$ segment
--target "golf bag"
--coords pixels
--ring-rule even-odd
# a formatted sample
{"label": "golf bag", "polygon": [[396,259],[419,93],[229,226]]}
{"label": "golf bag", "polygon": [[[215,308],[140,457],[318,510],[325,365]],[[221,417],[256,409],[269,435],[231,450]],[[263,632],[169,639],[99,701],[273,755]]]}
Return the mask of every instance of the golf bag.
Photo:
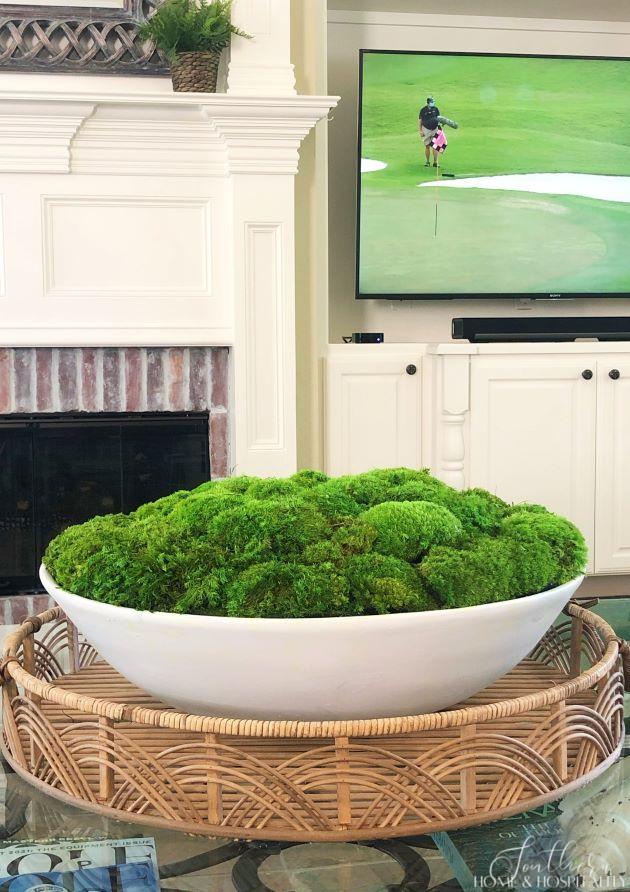
{"label": "golf bag", "polygon": [[441,115],[439,115],[437,119],[439,124],[447,125],[453,129],[458,129],[458,123]]}

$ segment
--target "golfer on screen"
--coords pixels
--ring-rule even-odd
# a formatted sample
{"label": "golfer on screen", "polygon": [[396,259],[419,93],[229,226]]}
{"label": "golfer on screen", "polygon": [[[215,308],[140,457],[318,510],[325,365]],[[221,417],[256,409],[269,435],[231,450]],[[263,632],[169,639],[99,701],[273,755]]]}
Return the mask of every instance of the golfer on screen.
{"label": "golfer on screen", "polygon": [[438,156],[445,150],[447,142],[440,126],[444,123],[457,130],[457,123],[441,115],[433,97],[429,96],[426,101],[426,105],[420,110],[418,121],[420,136],[425,148],[425,166],[430,167],[431,150],[433,154],[433,167],[439,167]]}

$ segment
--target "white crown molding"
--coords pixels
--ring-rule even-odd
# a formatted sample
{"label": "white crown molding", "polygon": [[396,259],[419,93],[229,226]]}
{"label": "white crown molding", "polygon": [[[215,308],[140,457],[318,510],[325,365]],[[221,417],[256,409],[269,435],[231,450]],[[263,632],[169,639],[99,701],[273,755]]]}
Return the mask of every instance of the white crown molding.
{"label": "white crown molding", "polygon": [[71,143],[71,171],[80,174],[202,176],[224,175],[226,168],[226,156],[225,147],[216,131],[208,125],[208,120],[200,109],[147,106],[115,106],[104,104],[96,107],[94,114],[85,121]]}
{"label": "white crown molding", "polygon": [[0,94],[0,123],[3,135],[0,145],[0,171],[163,176],[228,176],[232,173],[264,173],[295,174],[299,145],[310,129],[337,104],[337,97],[313,96],[238,96],[223,94],[88,93],[80,92],[2,90]]}
{"label": "white crown molding", "polygon": [[136,327],[112,326],[98,326],[70,327],[65,324],[56,328],[52,326],[40,327],[10,327],[2,329],[2,345],[14,347],[100,347],[112,345],[123,347],[145,346],[149,347],[206,346],[232,346],[234,342],[234,332],[233,327],[204,326],[193,328],[187,325],[179,327],[171,325],[164,327],[145,324]]}
{"label": "white crown molding", "polygon": [[60,104],[50,105],[41,99],[23,100],[0,94],[0,131],[2,135],[0,142],[0,172],[20,172],[27,173],[50,172],[67,173],[70,169],[70,144],[79,127],[93,113],[94,105],[87,101],[70,101]]}
{"label": "white crown molding", "polygon": [[336,9],[328,11],[327,20],[329,24],[337,24],[397,27],[405,28],[416,27],[437,29],[551,32],[622,35],[630,33],[630,22],[596,21],[543,18],[527,18],[488,16],[390,12],[385,10],[381,12]]}

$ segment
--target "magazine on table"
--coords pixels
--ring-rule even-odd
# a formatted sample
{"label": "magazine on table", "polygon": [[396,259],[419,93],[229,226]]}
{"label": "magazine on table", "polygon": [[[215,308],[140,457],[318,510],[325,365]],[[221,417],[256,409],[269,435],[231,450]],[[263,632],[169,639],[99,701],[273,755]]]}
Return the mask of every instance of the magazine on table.
{"label": "magazine on table", "polygon": [[97,840],[75,840],[14,843],[0,847],[0,892],[160,892],[155,842],[153,838],[124,838]]}

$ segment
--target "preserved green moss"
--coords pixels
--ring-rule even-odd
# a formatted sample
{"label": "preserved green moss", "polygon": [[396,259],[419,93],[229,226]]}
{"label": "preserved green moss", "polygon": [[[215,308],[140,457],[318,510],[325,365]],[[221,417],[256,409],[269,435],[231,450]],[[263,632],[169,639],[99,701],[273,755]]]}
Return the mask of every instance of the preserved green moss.
{"label": "preserved green moss", "polygon": [[570,580],[582,572],[588,556],[582,535],[570,522],[537,505],[509,505],[483,489],[456,491],[423,470],[394,468],[335,478],[307,469],[285,479],[238,477],[204,483],[191,492],[179,491],[126,515],[107,515],[67,529],[49,544],[44,560],[49,571],[61,587],[97,601],[140,609],[228,616],[267,617],[343,616],[473,606],[531,594]]}
{"label": "preserved green moss", "polygon": [[374,544],[374,549],[381,554],[396,557],[411,563],[417,563],[432,545],[455,544],[463,535],[463,528],[455,516],[446,508],[427,501],[407,502],[398,502],[392,501],[375,505],[363,513],[362,519],[377,530],[377,535]]}
{"label": "preserved green moss", "polygon": [[419,566],[419,571],[429,590],[434,593],[439,603],[447,607],[464,607],[506,600],[514,596],[520,590],[513,587],[514,569],[513,542],[480,535],[474,542],[460,549],[438,546],[429,553]]}
{"label": "preserved green moss", "polygon": [[307,545],[327,538],[330,534],[330,525],[315,507],[301,500],[284,497],[265,501],[247,500],[218,514],[214,519],[208,533],[216,544],[232,557],[246,552],[258,561],[268,559],[298,559]]}
{"label": "preserved green moss", "polygon": [[451,497],[448,503],[449,508],[461,522],[465,529],[471,532],[478,530],[492,535],[498,530],[503,519],[510,510],[510,506],[498,497],[482,489],[474,488],[457,493],[455,498]]}
{"label": "preserved green moss", "polygon": [[231,508],[239,507],[241,500],[237,494],[218,489],[200,492],[194,491],[186,501],[178,502],[172,509],[169,516],[174,527],[184,529],[192,536],[207,536],[214,520],[221,514]]}
{"label": "preserved green moss", "polygon": [[560,582],[565,582],[575,577],[575,567],[585,567],[588,557],[587,548],[583,536],[572,523],[562,517],[543,510],[532,510],[531,508],[539,509],[539,506],[528,506],[528,510],[515,510],[503,520],[501,528],[502,533],[519,541],[526,547],[535,541],[544,541],[552,551],[558,570],[554,577]]}
{"label": "preserved green moss", "polygon": [[62,587],[76,591],[76,580],[80,576],[87,561],[114,540],[124,541],[125,537],[124,530],[133,523],[130,517],[119,513],[96,517],[82,524],[69,527],[51,541],[46,551],[45,562],[48,569],[52,572],[57,583]]}
{"label": "preserved green moss", "polygon": [[261,501],[289,496],[298,497],[302,491],[302,487],[300,483],[289,478],[270,478],[258,481],[249,486],[246,492],[249,498]]}
{"label": "preserved green moss", "polygon": [[299,563],[281,563],[276,560],[248,567],[229,586],[227,594],[227,614],[234,617],[277,617],[281,618],[331,616],[342,616],[350,613],[349,587],[347,579],[328,565],[310,566]]}
{"label": "preserved green moss", "polygon": [[395,557],[374,552],[350,557],[344,567],[344,574],[349,582],[353,613],[364,614],[384,614],[394,612],[416,612],[434,608],[438,605],[431,597],[416,568],[410,564]]}
{"label": "preserved green moss", "polygon": [[190,491],[179,490],[152,503],[148,503],[141,506],[134,512],[133,516],[137,519],[142,519],[156,515],[167,515],[181,502],[189,499],[191,495]]}
{"label": "preserved green moss", "polygon": [[325,473],[309,469],[304,469],[294,474],[290,479],[293,481],[298,483],[301,487],[308,488],[316,487],[325,482],[329,479]]}
{"label": "preserved green moss", "polygon": [[312,490],[309,496],[322,514],[332,520],[345,517],[354,517],[359,515],[362,510],[361,504],[347,492],[343,486],[338,484],[336,480],[330,480]]}

